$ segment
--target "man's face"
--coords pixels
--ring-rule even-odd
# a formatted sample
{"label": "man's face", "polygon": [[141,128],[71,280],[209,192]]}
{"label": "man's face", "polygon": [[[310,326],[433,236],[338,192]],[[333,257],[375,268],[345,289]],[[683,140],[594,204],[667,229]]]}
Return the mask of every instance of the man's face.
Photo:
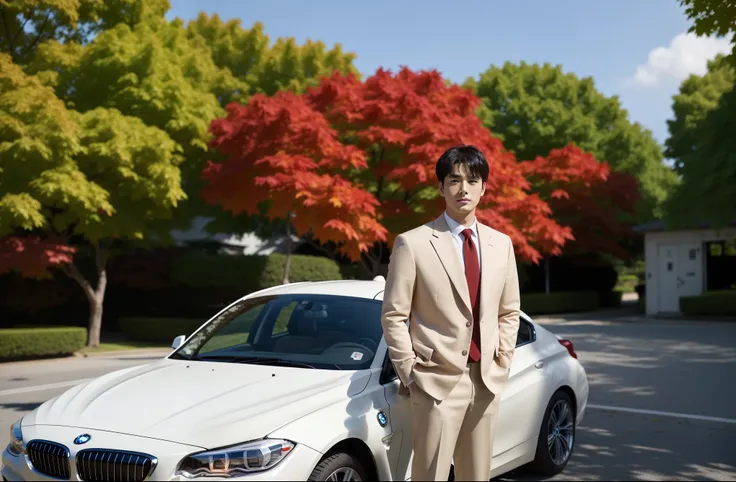
{"label": "man's face", "polygon": [[485,184],[480,177],[472,177],[464,164],[456,164],[453,168],[452,172],[445,178],[444,183],[439,186],[441,195],[445,198],[448,213],[463,217],[473,213],[485,191]]}

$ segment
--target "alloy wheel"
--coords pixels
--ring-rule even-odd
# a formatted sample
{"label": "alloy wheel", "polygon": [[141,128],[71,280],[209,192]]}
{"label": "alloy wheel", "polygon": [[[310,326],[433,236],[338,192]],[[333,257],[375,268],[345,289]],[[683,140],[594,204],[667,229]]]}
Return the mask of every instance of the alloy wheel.
{"label": "alloy wheel", "polygon": [[562,465],[567,462],[572,450],[574,440],[573,421],[573,412],[567,401],[563,399],[557,401],[552,410],[549,417],[547,443],[551,460],[557,465]]}

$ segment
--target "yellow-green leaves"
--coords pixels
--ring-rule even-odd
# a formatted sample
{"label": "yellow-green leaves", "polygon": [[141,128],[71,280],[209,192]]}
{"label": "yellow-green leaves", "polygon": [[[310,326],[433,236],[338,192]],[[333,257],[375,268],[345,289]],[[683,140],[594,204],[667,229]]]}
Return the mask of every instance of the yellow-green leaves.
{"label": "yellow-green leaves", "polygon": [[164,130],[146,124],[139,118],[124,115],[116,109],[100,107],[81,113],[67,109],[50,88],[43,85],[37,78],[25,74],[4,55],[0,55],[0,197],[0,235],[19,229],[29,231],[42,229],[48,234],[77,235],[93,242],[112,237],[139,239],[147,234],[157,220],[169,218],[173,209],[186,197],[182,189],[179,165],[182,161],[179,146]]}

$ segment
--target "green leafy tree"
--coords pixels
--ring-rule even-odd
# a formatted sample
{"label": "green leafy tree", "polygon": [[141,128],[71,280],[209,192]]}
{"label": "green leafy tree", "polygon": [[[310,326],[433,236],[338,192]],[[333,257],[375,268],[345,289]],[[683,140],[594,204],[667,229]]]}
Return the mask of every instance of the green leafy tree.
{"label": "green leafy tree", "polygon": [[[107,280],[106,264],[111,244],[116,240],[142,241],[157,232],[157,220],[166,219],[185,195],[181,188],[179,146],[163,130],[146,124],[139,118],[124,115],[114,108],[95,108],[82,113],[68,110],[52,89],[42,84],[36,77],[27,75],[5,54],[0,54],[0,236],[4,237],[0,247],[0,273],[12,269],[28,275],[46,275],[42,267],[58,266],[83,289],[90,306],[88,346],[99,345],[103,303]],[[93,276],[85,275],[71,255],[87,247],[94,253],[95,267]]]}
{"label": "green leafy tree", "polygon": [[736,65],[736,0],[680,0],[680,5],[685,7],[687,17],[694,21],[689,31],[695,33],[699,36],[710,36],[715,35],[721,37],[726,37],[730,35],[733,48],[732,52],[729,57],[729,61]]}
{"label": "green leafy tree", "polygon": [[81,113],[100,107],[115,108],[125,115],[138,118],[146,125],[158,127],[170,136],[184,160],[181,166],[183,181],[188,198],[177,211],[174,227],[187,225],[191,217],[202,208],[196,194],[201,190],[200,174],[207,155],[208,128],[211,120],[225,113],[222,104],[238,98],[248,88],[226,69],[215,66],[208,47],[202,38],[189,39],[181,21],[170,22],[161,18],[151,18],[132,27],[122,23],[102,32],[88,45],[67,45],[52,40],[39,48],[37,58],[28,70],[54,87],[58,97]]}
{"label": "green leafy tree", "polygon": [[702,134],[702,126],[709,114],[718,106],[723,94],[731,90],[736,82],[736,68],[730,64],[725,55],[720,55],[708,63],[708,72],[702,76],[690,75],[680,86],[679,93],[673,97],[673,107],[674,118],[667,121],[670,136],[665,142],[665,155],[673,161],[678,173],[683,173],[685,159],[689,158],[692,163],[694,151]]}
{"label": "green leafy tree", "polygon": [[470,78],[464,83],[485,101],[479,113],[484,121],[484,125],[503,141],[506,148],[515,153],[519,161],[531,160],[572,143],[595,156],[596,160],[608,162],[614,172],[625,172],[637,178],[640,184],[641,200],[637,208],[638,221],[661,216],[663,203],[676,184],[676,176],[663,162],[662,149],[650,132],[639,124],[630,122],[617,97],[606,97],[596,89],[592,78],[579,78],[571,73],[563,73],[561,66],[557,66],[507,62],[501,67],[491,67],[476,79]]}
{"label": "green leafy tree", "polygon": [[692,75],[682,83],[679,94],[674,97],[673,106],[675,118],[669,122],[670,137],[666,142],[668,154],[674,159],[683,181],[667,204],[668,220],[674,226],[686,226],[706,220],[718,226],[723,226],[736,219],[736,123],[736,68],[722,55],[708,63],[709,70],[703,77]]}
{"label": "green leafy tree", "polygon": [[98,33],[122,23],[133,26],[149,18],[162,18],[170,7],[169,0],[0,0],[0,51],[9,54],[17,64],[25,64],[34,57],[37,47],[48,41],[55,40],[65,44],[82,44],[93,38]]}
{"label": "green leafy tree", "polygon": [[308,87],[317,86],[321,78],[329,76],[334,72],[359,74],[353,64],[356,54],[342,51],[342,45],[336,44],[329,50],[323,42],[309,39],[302,45],[298,45],[294,38],[278,38],[272,46],[262,23],[257,22],[249,29],[242,28],[240,20],[234,19],[224,23],[217,14],[210,16],[201,12],[196,20],[190,22],[187,26],[187,32],[190,38],[203,37],[211,52],[213,60],[218,67],[226,68],[235,76],[249,86],[247,91],[251,94],[260,93],[272,95],[281,90],[287,90],[297,93],[303,93]]}

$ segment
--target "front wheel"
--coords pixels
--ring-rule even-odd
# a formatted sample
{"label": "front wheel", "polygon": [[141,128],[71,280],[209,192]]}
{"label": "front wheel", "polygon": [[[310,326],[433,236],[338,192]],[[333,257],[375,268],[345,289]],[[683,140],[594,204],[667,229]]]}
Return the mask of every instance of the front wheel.
{"label": "front wheel", "polygon": [[538,443],[534,460],[530,465],[531,470],[542,475],[554,475],[560,473],[566,466],[572,454],[575,440],[576,429],[573,405],[569,395],[562,391],[557,391],[552,397],[547,407],[540,429]]}
{"label": "front wheel", "polygon": [[361,481],[366,480],[364,469],[358,460],[352,455],[345,453],[337,453],[321,461],[313,471],[308,480],[311,481]]}

